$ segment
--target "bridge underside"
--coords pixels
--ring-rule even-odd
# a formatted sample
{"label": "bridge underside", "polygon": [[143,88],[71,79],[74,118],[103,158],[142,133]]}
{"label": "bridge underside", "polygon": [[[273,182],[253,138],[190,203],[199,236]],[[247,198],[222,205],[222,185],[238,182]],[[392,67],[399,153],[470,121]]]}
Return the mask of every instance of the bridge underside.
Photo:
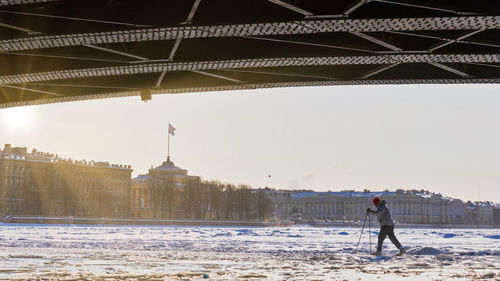
{"label": "bridge underside", "polygon": [[123,96],[153,94],[303,86],[431,83],[500,83],[500,5],[492,0],[433,0],[423,1],[401,0],[174,0],[0,0],[0,108],[24,105]]}

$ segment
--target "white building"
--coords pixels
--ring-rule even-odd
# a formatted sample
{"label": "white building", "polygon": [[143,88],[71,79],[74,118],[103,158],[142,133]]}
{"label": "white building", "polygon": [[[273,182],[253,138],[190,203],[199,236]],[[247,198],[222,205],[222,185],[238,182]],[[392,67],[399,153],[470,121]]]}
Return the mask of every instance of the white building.
{"label": "white building", "polygon": [[375,196],[387,201],[387,206],[393,216],[394,220],[401,223],[450,224],[463,224],[465,220],[465,204],[460,200],[445,197],[441,195],[422,191],[406,191],[400,190],[394,191],[372,192],[368,190],[361,192],[350,190],[335,192],[289,191],[271,191],[269,193],[275,209],[275,214],[278,219],[289,219],[293,217],[300,217],[305,220],[319,220],[344,222],[349,221],[360,221],[365,219],[367,208],[375,209],[372,200]]}

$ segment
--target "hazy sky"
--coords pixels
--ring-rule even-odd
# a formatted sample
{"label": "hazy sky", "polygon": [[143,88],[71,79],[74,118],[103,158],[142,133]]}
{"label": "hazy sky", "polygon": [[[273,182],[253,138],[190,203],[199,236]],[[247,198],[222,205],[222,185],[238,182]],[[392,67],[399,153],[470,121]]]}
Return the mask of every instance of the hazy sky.
{"label": "hazy sky", "polygon": [[319,191],[368,188],[372,190],[422,188],[465,200],[492,200],[500,203],[500,85],[410,85],[406,86],[360,86],[270,89],[242,91],[168,95],[156,95],[147,103],[141,102],[139,97],[122,98],[0,109],[0,144],[10,143],[14,146],[23,146],[57,154],[67,158],[93,160],[132,165],[134,176],[146,172],[152,166],[158,166],[166,159],[168,121],[176,127],[176,135],[171,138],[171,156],[175,164],[204,179],[262,187],[267,186],[284,189],[313,189]]}

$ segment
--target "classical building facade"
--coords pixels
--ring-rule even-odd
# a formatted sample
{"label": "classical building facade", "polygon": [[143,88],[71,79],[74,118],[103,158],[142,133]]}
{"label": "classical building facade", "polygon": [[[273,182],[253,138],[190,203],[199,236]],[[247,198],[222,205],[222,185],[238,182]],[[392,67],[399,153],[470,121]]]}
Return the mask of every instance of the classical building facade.
{"label": "classical building facade", "polygon": [[423,191],[406,191],[400,190],[394,191],[372,192],[367,190],[360,192],[349,190],[339,192],[287,191],[277,190],[270,197],[273,202],[274,212],[278,219],[300,218],[307,221],[322,220],[343,222],[354,221],[361,221],[365,219],[367,207],[374,209],[372,198],[377,196],[387,201],[387,206],[396,221],[402,223],[429,224],[464,224],[466,220],[466,206],[462,201]]}
{"label": "classical building facade", "polygon": [[140,218],[185,218],[184,209],[177,199],[176,193],[190,188],[194,188],[193,192],[199,192],[199,188],[203,188],[200,177],[188,175],[188,171],[178,167],[168,157],[166,161],[156,168],[151,168],[148,173],[132,179],[130,202],[131,206],[132,216]]}
{"label": "classical building facade", "polygon": [[98,217],[130,217],[129,199],[131,183],[130,179],[132,170],[130,166],[110,164],[106,162],[82,161],[76,161],[69,159],[63,159],[54,154],[39,152],[34,149],[30,154],[25,147],[12,147],[6,143],[4,150],[0,151],[0,215],[30,215],[53,216]]}

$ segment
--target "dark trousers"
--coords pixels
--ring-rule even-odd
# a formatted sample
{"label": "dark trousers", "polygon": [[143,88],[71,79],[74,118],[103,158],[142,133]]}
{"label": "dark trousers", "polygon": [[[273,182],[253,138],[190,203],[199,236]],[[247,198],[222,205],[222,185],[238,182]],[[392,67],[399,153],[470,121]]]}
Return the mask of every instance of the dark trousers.
{"label": "dark trousers", "polygon": [[394,233],[394,227],[393,225],[391,226],[381,226],[381,228],[378,236],[378,240],[377,251],[381,252],[382,250],[383,241],[385,240],[386,236],[389,236],[389,238],[395,246],[399,249],[401,246],[400,242],[399,242]]}

